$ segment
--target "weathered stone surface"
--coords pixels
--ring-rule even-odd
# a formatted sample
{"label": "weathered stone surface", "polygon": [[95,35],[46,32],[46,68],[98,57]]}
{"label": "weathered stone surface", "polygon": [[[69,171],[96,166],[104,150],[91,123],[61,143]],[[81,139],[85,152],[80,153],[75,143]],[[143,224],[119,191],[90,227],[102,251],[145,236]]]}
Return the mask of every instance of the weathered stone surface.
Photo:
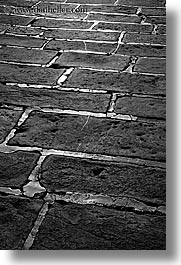
{"label": "weathered stone surface", "polygon": [[10,16],[5,14],[1,14],[0,17],[0,23],[14,25],[23,25],[25,26],[29,24],[33,19],[33,17],[27,17],[29,16],[24,17],[22,16],[10,15]]}
{"label": "weathered stone surface", "polygon": [[61,20],[57,20],[41,18],[37,20],[33,23],[33,26],[43,27],[52,28],[59,28],[76,29],[89,29],[93,23],[91,22],[81,21],[77,21]]}
{"label": "weathered stone surface", "polygon": [[63,74],[64,70],[65,69],[58,69],[46,68],[29,66],[25,66],[6,64],[0,64],[0,81],[3,82],[12,82],[21,83],[47,85],[55,85],[59,77]]}
{"label": "weathered stone surface", "polygon": [[136,64],[135,68],[134,66],[134,70],[135,72],[144,73],[163,74],[166,74],[166,61],[165,59],[147,58],[141,58]]}
{"label": "weathered stone surface", "polygon": [[108,30],[123,31],[137,33],[151,33],[153,27],[150,25],[137,24],[121,23],[109,23],[101,22],[96,26],[95,25],[94,29],[103,30]]}
{"label": "weathered stone surface", "polygon": [[108,5],[81,5],[79,8],[79,10],[85,10],[85,8],[88,12],[93,11],[91,12],[96,12],[113,13],[120,13],[124,14],[122,13],[129,14],[136,14],[137,7],[136,9],[136,7],[124,6],[116,5],[112,6]]}
{"label": "weathered stone surface", "polygon": [[150,118],[165,119],[166,117],[166,101],[164,100],[147,98],[131,97],[122,97],[117,100],[115,109],[116,113],[121,114],[131,114],[140,117]]}
{"label": "weathered stone surface", "polygon": [[110,101],[110,95],[100,94],[83,93],[67,92],[53,90],[41,89],[25,88],[21,88],[14,86],[4,86],[0,85],[0,103],[17,104],[22,106],[41,107],[46,107],[64,109],[69,109],[79,111],[106,112]]}
{"label": "weathered stone surface", "polygon": [[83,41],[75,41],[59,40],[53,40],[49,42],[45,47],[46,50],[59,50],[57,51],[64,50],[85,50],[85,45]]}
{"label": "weathered stone surface", "polygon": [[52,40],[52,41],[47,44],[49,45],[46,45],[45,49],[50,50],[59,50],[57,51],[64,50],[73,50],[71,51],[80,50],[98,52],[102,52],[109,53],[117,48],[117,43],[114,44],[110,43],[103,43],[91,42],[75,41],[57,40]]}
{"label": "weathered stone surface", "polygon": [[162,8],[149,8],[143,7],[141,13],[147,16],[166,16],[166,8],[160,7]]}
{"label": "weathered stone surface", "polygon": [[2,187],[21,188],[26,182],[31,172],[36,165],[36,161],[37,161],[40,155],[38,153],[28,152],[23,152],[19,151],[11,154],[6,154],[0,153],[0,187]]}
{"label": "weathered stone surface", "polygon": [[118,49],[116,53],[118,54],[133,55],[143,57],[162,57],[160,58],[166,57],[166,46],[156,45],[148,45],[130,44],[121,44]]}
{"label": "weathered stone surface", "polygon": [[24,48],[17,48],[7,47],[4,47],[0,48],[0,61],[6,61],[15,62],[28,63],[45,64],[49,62],[56,54],[57,53],[53,51],[37,50],[31,50]]}
{"label": "weathered stone surface", "polygon": [[91,54],[87,53],[84,53],[68,52],[70,53],[65,53],[63,54],[57,59],[56,64],[62,67],[73,67],[71,66],[78,67],[88,67],[98,69],[108,69],[119,70],[123,70],[127,65],[129,61],[129,56],[125,56],[111,55],[110,56],[106,55]]}
{"label": "weathered stone surface", "polygon": [[143,34],[139,34],[129,33],[131,34],[126,34],[123,40],[126,43],[140,43],[155,44],[166,45],[166,36],[164,35],[153,35]]}
{"label": "weathered stone surface", "polygon": [[166,194],[166,174],[164,170],[127,165],[118,165],[111,163],[100,161],[96,161],[85,159],[79,159],[56,156],[49,156],[44,162],[42,166],[42,176],[40,182],[49,192],[74,192],[98,194],[102,194],[112,196],[125,196],[137,198],[144,201],[160,204],[165,204]]}
{"label": "weathered stone surface", "polygon": [[0,143],[4,141],[4,139],[10,131],[13,128],[20,117],[22,113],[21,111],[17,111],[9,110],[1,108],[0,109]]}
{"label": "weathered stone surface", "polygon": [[1,238],[0,243],[0,249],[8,250],[12,250],[21,249],[25,240],[30,232],[32,228],[37,217],[39,211],[42,205],[42,200],[31,200],[26,198],[22,198],[13,196],[6,196],[4,197],[0,196],[0,238]]}
{"label": "weathered stone surface", "polygon": [[110,91],[125,92],[136,93],[166,95],[166,82],[165,77],[151,76],[142,75],[125,73],[116,73],[100,72],[88,70],[75,70],[68,79],[63,86],[72,87],[97,89],[97,90],[101,89]]}
{"label": "weathered stone surface", "polygon": [[90,40],[107,41],[118,41],[118,40],[120,33],[118,32],[108,32],[92,31],[86,31],[68,30],[54,29],[50,29],[44,32],[44,34],[45,37],[52,37],[58,39],[67,39],[72,40],[76,39],[85,40]]}
{"label": "weathered stone surface", "polygon": [[36,36],[43,32],[44,31],[38,28],[28,27],[11,26],[10,26],[10,24],[6,32],[12,34],[24,35],[31,36]]}
{"label": "weathered stone surface", "polygon": [[165,249],[166,247],[165,228],[165,217],[148,215],[138,215],[134,213],[124,212],[108,209],[102,207],[68,204],[63,205],[61,202],[53,205],[43,223],[32,247],[32,249],[55,249],[59,250],[63,249],[82,250],[80,249],[99,250],[110,249],[129,250],[148,250]]}
{"label": "weathered stone surface", "polygon": [[89,42],[85,42],[86,46],[86,49],[89,51],[99,52],[110,53],[114,51],[117,47],[117,43],[113,44],[109,43],[103,43]]}
{"label": "weathered stone surface", "polygon": [[8,45],[19,46],[33,48],[40,48],[44,44],[45,40],[41,39],[27,37],[21,36],[16,36],[4,35],[0,37],[0,44],[3,45]]}
{"label": "weathered stone surface", "polygon": [[128,5],[139,6],[154,7],[164,7],[165,5],[165,1],[163,0],[146,0],[148,1],[142,0],[119,0],[117,3],[117,5]]}
{"label": "weathered stone surface", "polygon": [[13,145],[34,146],[38,146],[46,148],[52,148],[73,151],[79,151],[91,153],[96,153],[112,155],[117,155],[142,158],[160,161],[165,161],[165,126],[162,124],[145,124],[141,122],[131,122],[114,120],[103,118],[102,119],[98,118],[82,116],[49,113],[33,112],[28,119],[20,128],[16,133],[14,138],[9,143]]}
{"label": "weathered stone surface", "polygon": [[147,16],[145,23],[146,21],[146,23],[157,24],[166,24],[166,16],[154,16],[156,17],[152,16]]}
{"label": "weathered stone surface", "polygon": [[128,15],[120,15],[106,14],[92,13],[90,14],[89,14],[87,18],[89,21],[94,20],[92,21],[97,21],[114,22],[122,22],[135,23],[139,23],[141,22],[141,18],[139,16],[135,15],[130,16]]}

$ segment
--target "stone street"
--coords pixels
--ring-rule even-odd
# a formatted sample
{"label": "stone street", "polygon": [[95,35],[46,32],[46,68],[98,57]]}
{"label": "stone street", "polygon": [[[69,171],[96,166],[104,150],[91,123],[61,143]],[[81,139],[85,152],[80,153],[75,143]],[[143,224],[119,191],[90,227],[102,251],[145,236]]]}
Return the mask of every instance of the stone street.
{"label": "stone street", "polygon": [[162,0],[0,0],[0,249],[21,250],[166,250],[166,245],[166,75],[166,2]]}

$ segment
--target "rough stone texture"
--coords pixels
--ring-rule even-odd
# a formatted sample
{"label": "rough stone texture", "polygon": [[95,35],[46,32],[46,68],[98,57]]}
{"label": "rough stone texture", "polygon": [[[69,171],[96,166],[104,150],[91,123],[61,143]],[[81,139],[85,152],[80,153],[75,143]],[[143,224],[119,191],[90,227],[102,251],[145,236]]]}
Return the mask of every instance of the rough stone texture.
{"label": "rough stone texture", "polygon": [[87,40],[106,41],[118,41],[118,40],[120,33],[118,32],[109,32],[91,31],[86,31],[68,30],[54,29],[50,29],[44,32],[44,34],[45,37],[52,37],[58,39],[66,39],[75,40],[73,39]]}
{"label": "rough stone texture", "polygon": [[121,97],[123,98],[119,98],[116,103],[116,107],[115,112],[119,114],[133,114],[133,112],[135,116],[148,118],[165,119],[166,117],[166,102],[165,100],[153,99],[149,98],[129,97]]}
{"label": "rough stone texture", "polygon": [[135,23],[139,23],[141,22],[141,18],[140,17],[136,15],[135,16],[131,15],[133,16],[125,15],[117,15],[107,14],[91,13],[87,18],[89,21],[94,20],[92,21],[97,21],[114,22],[124,22]]}
{"label": "rough stone texture", "polygon": [[21,249],[25,240],[30,232],[32,228],[37,217],[39,211],[42,205],[42,200],[31,200],[27,198],[23,198],[12,196],[0,196],[0,238],[1,238],[0,243],[0,250],[10,250]]}
{"label": "rough stone texture", "polygon": [[156,17],[152,16],[149,16],[147,17],[145,22],[147,23],[156,24],[166,24],[166,16],[154,16]]}
{"label": "rough stone texture", "polygon": [[49,85],[55,85],[59,77],[63,74],[64,70],[65,69],[55,69],[29,66],[14,65],[8,64],[0,64],[0,82],[7,82],[26,83],[30,84]]}
{"label": "rough stone texture", "polygon": [[139,43],[156,44],[165,45],[166,43],[166,36],[164,35],[154,35],[142,34],[138,34],[140,35],[131,33],[130,34],[126,34],[123,40],[126,43]]}
{"label": "rough stone texture", "polygon": [[47,19],[41,18],[37,20],[33,23],[33,26],[52,28],[59,28],[76,29],[89,29],[93,24],[92,22],[80,21],[59,20]]}
{"label": "rough stone texture", "polygon": [[40,39],[27,37],[21,36],[10,36],[5,35],[0,37],[0,44],[3,45],[9,45],[25,47],[33,48],[34,47],[41,48],[45,41],[46,40]]}
{"label": "rough stone texture", "polygon": [[166,8],[146,8],[144,7],[143,6],[142,11],[141,13],[147,16],[166,16]]}
{"label": "rough stone texture", "polygon": [[96,12],[113,13],[119,13],[132,14],[136,14],[136,12],[137,8],[135,7],[126,6],[122,6],[118,5],[119,6],[114,5],[116,6],[104,5],[82,5],[78,8],[81,10],[87,9],[88,12]]}
{"label": "rough stone texture", "polygon": [[101,43],[89,42],[85,42],[86,46],[86,49],[89,51],[99,52],[110,53],[116,50],[117,46],[117,43],[113,44],[109,43]]}
{"label": "rough stone texture", "polygon": [[165,59],[147,58],[141,58],[136,64],[135,68],[134,66],[134,71],[137,72],[142,73],[147,73],[162,74],[166,74],[166,61]]}
{"label": "rough stone texture", "polygon": [[45,64],[49,62],[56,54],[57,53],[52,51],[36,50],[31,50],[23,48],[1,47],[3,48],[0,48],[0,61],[15,62],[28,63]]}
{"label": "rough stone texture", "polygon": [[145,0],[147,1],[143,0],[120,0],[116,3],[119,5],[128,5],[139,6],[154,7],[164,7],[165,5],[165,1],[163,0]]}
{"label": "rough stone texture", "polygon": [[148,45],[130,44],[121,44],[118,49],[116,53],[118,54],[133,55],[143,57],[159,57],[163,58],[166,57],[166,46],[154,45]]}
{"label": "rough stone texture", "polygon": [[[43,202],[35,198],[44,198],[45,194],[36,194],[34,199],[28,199],[21,195],[8,196],[8,193],[26,190],[25,196],[31,196],[36,185],[40,185],[49,191],[55,201],[49,204],[47,213],[39,230],[33,230],[34,242],[30,249],[55,249],[142,250],[157,250],[166,248],[166,230],[165,223],[166,189],[165,165],[166,155],[165,101],[166,87],[165,69],[166,65],[166,0],[161,0],[15,0],[0,0],[0,184],[0,249],[22,249],[25,241],[34,225]],[[42,163],[37,175],[39,182],[28,183],[28,176],[40,161],[40,153],[36,151],[37,147],[49,154]],[[74,204],[66,202],[67,196],[79,198],[85,197],[87,193],[96,198],[97,205],[80,205],[81,200],[71,200]],[[58,7],[70,9],[63,13],[50,10]],[[20,117],[25,120],[19,127],[17,122]],[[34,111],[26,116],[28,108]],[[8,135],[8,144],[2,143]],[[30,12],[30,7],[38,5]],[[137,120],[132,116],[138,116]]]}
{"label": "rough stone texture", "polygon": [[138,215],[134,213],[124,212],[109,209],[105,209],[101,207],[69,204],[62,205],[61,202],[53,205],[42,225],[33,245],[32,249],[66,249],[79,250],[83,249],[98,250],[102,249],[115,250],[113,249],[131,250],[138,249],[143,250],[150,249],[166,249],[165,228],[165,217],[160,216],[142,215]]}
{"label": "rough stone texture", "polygon": [[101,22],[96,26],[95,25],[94,29],[101,30],[108,30],[123,31],[137,33],[151,33],[153,27],[150,25],[137,24],[121,23],[109,23]]}
{"label": "rough stone texture", "polygon": [[13,128],[20,117],[22,113],[21,111],[17,111],[11,110],[0,108],[0,143],[4,141],[5,138],[12,128]]}
{"label": "rough stone texture", "polygon": [[26,183],[31,172],[36,165],[36,163],[40,155],[38,153],[28,152],[23,152],[19,151],[11,154],[6,154],[0,153],[0,187],[3,187],[20,188]]}
{"label": "rough stone texture", "polygon": [[86,159],[79,159],[56,156],[49,156],[44,162],[42,168],[42,177],[40,181],[43,186],[50,192],[74,192],[98,194],[103,194],[111,196],[124,196],[137,198],[144,201],[160,204],[165,204],[166,195],[165,174],[166,174],[164,170],[154,169],[153,168],[141,167],[130,165],[122,165],[101,161],[94,161]]}
{"label": "rough stone texture", "polygon": [[110,100],[110,95],[98,94],[83,93],[67,92],[53,90],[41,89],[25,88],[21,88],[14,86],[4,86],[0,85],[0,103],[13,104],[24,106],[41,107],[46,107],[64,109],[68,109],[80,111],[105,112],[107,111]]}
{"label": "rough stone texture", "polygon": [[111,91],[120,92],[126,92],[135,93],[165,95],[166,93],[166,82],[164,77],[140,75],[136,74],[122,73],[118,73],[100,72],[88,70],[75,70],[63,86],[71,87],[88,88],[99,90],[100,89]]}
{"label": "rough stone texture", "polygon": [[12,34],[24,35],[31,36],[35,36],[39,35],[39,34],[44,31],[42,30],[37,28],[29,27],[25,27],[13,26],[9,26],[6,32]]}
{"label": "rough stone texture", "polygon": [[50,50],[59,50],[57,51],[64,50],[73,50],[71,51],[80,50],[98,52],[103,53],[101,52],[109,53],[117,48],[117,43],[114,44],[110,43],[103,43],[91,42],[75,41],[57,40],[53,40],[47,44],[45,48],[45,49]]}
{"label": "rough stone texture", "polygon": [[33,17],[28,17],[27,15],[27,17],[12,15],[1,14],[0,17],[0,23],[14,25],[28,25],[33,19]]}
{"label": "rough stone texture", "polygon": [[85,50],[85,45],[83,41],[75,41],[59,40],[54,40],[50,41],[46,46],[45,49],[50,50],[59,50],[57,51],[64,50]]}
{"label": "rough stone texture", "polygon": [[127,66],[129,61],[129,57],[127,56],[109,55],[111,56],[94,54],[84,53],[76,53],[70,52],[72,53],[66,53],[62,54],[56,62],[56,64],[62,67],[73,67],[71,66],[78,67],[86,67],[98,69],[105,69],[122,70]]}
{"label": "rough stone texture", "polygon": [[82,116],[59,114],[33,112],[28,119],[20,128],[16,133],[14,138],[10,142],[11,145],[36,146],[73,151],[79,151],[91,153],[98,153],[110,155],[119,155],[161,161],[165,161],[165,126],[162,124],[145,124],[141,122],[131,122],[114,120],[103,118],[103,119],[91,117]]}

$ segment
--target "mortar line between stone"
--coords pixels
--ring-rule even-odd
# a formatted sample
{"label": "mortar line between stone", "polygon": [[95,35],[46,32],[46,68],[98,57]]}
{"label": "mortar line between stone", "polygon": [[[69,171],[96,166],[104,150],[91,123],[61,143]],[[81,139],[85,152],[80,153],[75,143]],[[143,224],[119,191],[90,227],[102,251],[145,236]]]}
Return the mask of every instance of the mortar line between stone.
{"label": "mortar line between stone", "polygon": [[49,204],[50,204],[49,202],[45,202],[42,207],[35,222],[33,227],[27,238],[24,243],[23,247],[21,248],[24,250],[29,250],[32,246],[34,242],[36,236],[43,221],[44,221],[45,217],[48,212],[49,208]]}

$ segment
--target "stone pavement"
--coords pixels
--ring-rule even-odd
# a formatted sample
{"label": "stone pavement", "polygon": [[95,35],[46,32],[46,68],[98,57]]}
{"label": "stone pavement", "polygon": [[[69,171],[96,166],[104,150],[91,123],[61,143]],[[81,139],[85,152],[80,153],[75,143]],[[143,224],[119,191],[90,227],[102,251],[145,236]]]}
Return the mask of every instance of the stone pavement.
{"label": "stone pavement", "polygon": [[165,127],[166,82],[165,78],[166,36],[166,9],[164,0],[17,0],[0,0],[0,216],[0,249],[47,249],[134,250],[164,250],[166,246],[166,222]]}

